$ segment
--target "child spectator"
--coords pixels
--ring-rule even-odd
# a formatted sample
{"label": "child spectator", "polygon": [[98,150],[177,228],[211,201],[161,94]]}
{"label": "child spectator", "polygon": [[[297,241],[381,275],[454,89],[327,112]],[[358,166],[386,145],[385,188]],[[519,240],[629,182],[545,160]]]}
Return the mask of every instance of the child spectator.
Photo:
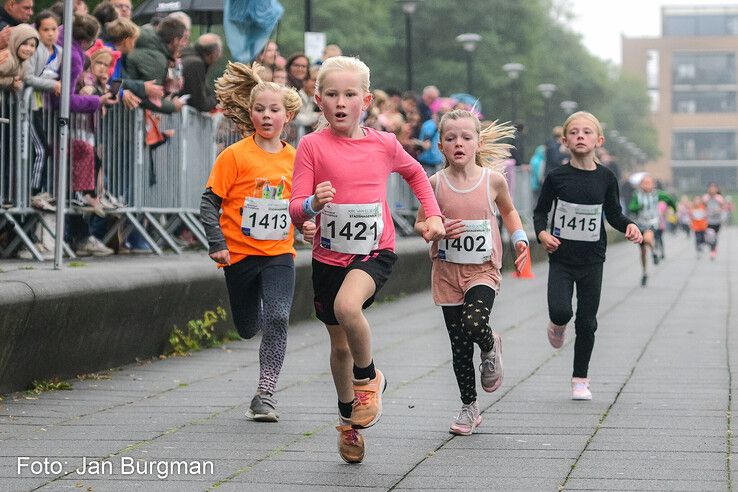
{"label": "child spectator", "polygon": [[30,129],[34,152],[34,160],[31,170],[32,206],[41,210],[54,211],[54,206],[50,203],[51,197],[46,190],[47,146],[48,139],[43,124],[43,110],[46,100],[45,93],[52,93],[57,96],[61,93],[61,82],[59,78],[61,71],[61,47],[56,44],[58,33],[58,19],[51,11],[45,10],[34,17],[34,24],[39,34],[40,43],[35,53],[29,60],[26,74],[24,79],[25,83],[35,89],[31,104],[32,113]]}
{"label": "child spectator", "polygon": [[17,26],[12,27],[7,50],[0,50],[0,59],[4,59],[0,64],[0,88],[7,88],[11,87],[18,91],[22,90],[24,75],[26,70],[27,62],[33,55],[39,43],[39,37],[36,29],[27,24],[20,24]]}

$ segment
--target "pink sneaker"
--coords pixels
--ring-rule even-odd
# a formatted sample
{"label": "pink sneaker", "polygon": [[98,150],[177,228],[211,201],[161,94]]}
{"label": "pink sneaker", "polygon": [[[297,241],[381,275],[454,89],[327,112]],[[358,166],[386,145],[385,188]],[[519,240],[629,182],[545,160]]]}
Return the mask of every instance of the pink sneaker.
{"label": "pink sneaker", "polygon": [[566,325],[557,325],[550,321],[547,328],[548,338],[550,345],[555,348],[561,348],[565,340],[565,335]]}
{"label": "pink sneaker", "polygon": [[574,377],[571,381],[572,393],[572,400],[592,400],[592,394],[589,388],[589,384],[590,380],[587,378],[578,378]]}
{"label": "pink sneaker", "polygon": [[494,392],[501,386],[503,379],[502,344],[501,339],[498,333],[493,331],[492,334],[494,342],[493,350],[489,352],[481,352],[480,376],[482,388],[487,392]]}

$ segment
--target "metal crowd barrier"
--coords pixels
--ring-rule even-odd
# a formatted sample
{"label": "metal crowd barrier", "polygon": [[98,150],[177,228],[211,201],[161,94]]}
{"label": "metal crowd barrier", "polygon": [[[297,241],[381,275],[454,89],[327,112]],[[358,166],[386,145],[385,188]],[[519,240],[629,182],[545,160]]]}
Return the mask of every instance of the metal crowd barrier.
{"label": "metal crowd barrier", "polygon": [[[216,156],[227,146],[241,138],[234,125],[220,114],[203,114],[186,105],[179,114],[161,115],[160,130],[174,130],[169,140],[152,150],[145,144],[146,124],[143,110],[127,110],[120,103],[94,115],[72,114],[70,120],[70,150],[76,140],[94,141],[94,151],[104,175],[102,187],[95,186],[98,193],[104,189],[120,207],[106,212],[111,219],[103,242],[107,243],[116,235],[122,240],[134,230],[138,231],[157,254],[162,254],[165,247],[179,254],[183,248],[176,239],[176,234],[184,228],[189,230],[197,241],[206,247],[207,239],[198,218],[200,197]],[[39,228],[62,242],[66,255],[74,259],[74,252],[63,239],[54,237],[53,214],[32,208],[32,168],[35,155],[30,140],[31,100],[34,92],[29,88],[21,95],[8,91],[0,91],[0,229],[8,229],[8,223],[13,229],[0,252],[0,257],[8,257],[25,247],[39,262],[43,257],[36,247],[33,236]],[[44,175],[45,189],[50,200],[65,207],[65,212],[71,214],[87,213],[90,209],[78,203],[70,181],[69,191],[62,201],[55,196],[55,171],[58,165],[58,113],[46,107],[41,112],[41,126],[47,137],[47,164]],[[73,155],[69,165],[71,177],[74,169]]]}

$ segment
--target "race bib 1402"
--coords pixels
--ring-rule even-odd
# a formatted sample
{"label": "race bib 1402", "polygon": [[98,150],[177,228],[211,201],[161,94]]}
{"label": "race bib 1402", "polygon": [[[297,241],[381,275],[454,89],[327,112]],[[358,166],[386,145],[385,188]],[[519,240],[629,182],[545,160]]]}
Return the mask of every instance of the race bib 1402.
{"label": "race bib 1402", "polygon": [[490,220],[466,220],[462,221],[465,227],[465,231],[457,239],[444,239],[439,241],[438,250],[438,258],[443,261],[462,264],[481,264],[490,261],[492,248],[492,234]]}

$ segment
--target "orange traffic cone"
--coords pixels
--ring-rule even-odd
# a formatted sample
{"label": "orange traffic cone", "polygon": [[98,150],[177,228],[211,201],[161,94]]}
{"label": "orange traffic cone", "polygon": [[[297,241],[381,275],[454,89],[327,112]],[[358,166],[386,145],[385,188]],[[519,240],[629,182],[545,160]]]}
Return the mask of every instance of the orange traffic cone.
{"label": "orange traffic cone", "polygon": [[531,266],[531,262],[530,249],[527,247],[526,252],[527,258],[521,272],[514,270],[512,276],[515,278],[526,278],[531,279],[536,278],[532,271]]}

